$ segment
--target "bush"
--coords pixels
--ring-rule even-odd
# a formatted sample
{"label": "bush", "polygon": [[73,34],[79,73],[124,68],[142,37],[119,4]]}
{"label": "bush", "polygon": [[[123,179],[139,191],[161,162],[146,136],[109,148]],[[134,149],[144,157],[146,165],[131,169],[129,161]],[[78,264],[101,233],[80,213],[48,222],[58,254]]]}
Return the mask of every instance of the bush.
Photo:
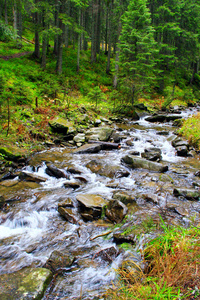
{"label": "bush", "polygon": [[6,24],[1,20],[0,21],[0,41],[6,42],[12,40],[16,39],[17,38],[17,34],[16,33],[12,27]]}

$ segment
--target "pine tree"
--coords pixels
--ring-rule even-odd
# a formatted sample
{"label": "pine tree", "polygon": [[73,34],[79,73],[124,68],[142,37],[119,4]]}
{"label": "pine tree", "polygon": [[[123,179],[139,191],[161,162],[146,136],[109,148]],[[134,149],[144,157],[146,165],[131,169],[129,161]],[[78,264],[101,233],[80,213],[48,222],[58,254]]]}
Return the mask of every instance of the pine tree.
{"label": "pine tree", "polygon": [[132,99],[132,104],[133,104],[135,96],[138,92],[138,86],[142,86],[143,88],[148,87],[153,77],[153,69],[155,65],[154,54],[156,54],[154,36],[153,38],[154,31],[151,25],[151,21],[149,9],[147,7],[146,0],[131,0],[128,7],[127,11],[123,15],[121,20],[122,22],[122,28],[120,38],[120,53],[119,57],[120,61],[120,67],[119,71],[122,78],[126,83],[128,83],[131,89]]}

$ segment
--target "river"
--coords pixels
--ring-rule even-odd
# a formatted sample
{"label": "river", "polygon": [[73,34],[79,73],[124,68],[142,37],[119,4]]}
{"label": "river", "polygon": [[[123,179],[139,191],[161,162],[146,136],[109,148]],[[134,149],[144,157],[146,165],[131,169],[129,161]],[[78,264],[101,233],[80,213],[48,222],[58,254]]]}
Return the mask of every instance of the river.
{"label": "river", "polygon": [[[30,160],[24,171],[29,172],[46,179],[46,182],[37,183],[23,182],[17,177],[12,180],[2,181],[0,187],[0,195],[4,196],[7,201],[7,206],[0,214],[0,274],[11,273],[26,267],[44,267],[53,251],[68,253],[69,257],[73,256],[73,263],[54,276],[42,299],[101,299],[101,296],[116,279],[116,269],[120,266],[127,251],[120,252],[111,262],[103,259],[98,255],[102,249],[113,247],[117,249],[111,233],[107,238],[102,237],[92,238],[112,229],[113,224],[104,217],[93,221],[86,221],[80,216],[76,199],[77,195],[84,194],[96,194],[106,199],[111,199],[116,192],[131,193],[132,201],[127,204],[129,217],[137,224],[138,220],[144,219],[149,216],[154,220],[159,219],[159,214],[167,210],[166,217],[169,223],[188,226],[193,218],[200,222],[200,201],[190,201],[181,197],[177,197],[172,193],[175,187],[195,188],[199,189],[200,179],[194,175],[200,168],[199,153],[189,157],[181,157],[176,155],[176,150],[172,145],[172,140],[177,136],[173,133],[176,129],[172,122],[162,123],[151,123],[146,120],[146,116],[135,122],[128,120],[124,123],[112,124],[115,130],[121,134],[121,149],[103,150],[98,153],[90,154],[74,154],[71,148],[63,147],[53,148],[34,155]],[[92,160],[111,167],[122,166],[121,158],[132,152],[140,154],[149,147],[160,148],[162,157],[162,163],[168,164],[168,171],[162,174],[144,169],[131,169],[126,164],[122,167],[130,173],[128,177],[104,176],[92,171],[87,166]],[[68,198],[74,201],[73,212],[77,219],[76,225],[67,221],[58,213],[58,204],[62,202]],[[68,178],[57,178],[50,176],[46,173],[46,167],[49,162],[53,163],[56,167],[65,171]],[[63,186],[67,182],[76,182],[77,178],[83,183],[77,188]],[[195,111],[188,109],[181,113],[183,117],[187,117]],[[137,251],[141,244],[139,240],[133,250],[137,256]],[[68,172],[68,168],[73,168],[74,172]]]}

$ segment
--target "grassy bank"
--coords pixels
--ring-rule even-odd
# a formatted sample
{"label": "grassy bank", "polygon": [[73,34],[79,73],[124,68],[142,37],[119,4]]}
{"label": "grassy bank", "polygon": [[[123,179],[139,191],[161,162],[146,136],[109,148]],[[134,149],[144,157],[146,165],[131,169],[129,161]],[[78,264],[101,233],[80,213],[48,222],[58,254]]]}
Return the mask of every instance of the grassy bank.
{"label": "grassy bank", "polygon": [[186,138],[192,146],[193,146],[197,149],[200,150],[200,113],[198,113],[196,114],[184,121],[180,129],[179,130],[179,134],[180,134]]}
{"label": "grassy bank", "polygon": [[156,238],[147,243],[145,250],[142,253],[146,269],[143,273],[138,267],[136,272],[133,268],[133,270],[129,270],[122,267],[119,271],[119,286],[115,287],[111,290],[109,292],[106,299],[113,300],[126,300],[133,299],[144,300],[148,299],[155,300],[161,300],[165,299],[169,300],[178,299],[200,299],[200,276],[199,272],[200,256],[200,251],[199,247],[200,241],[200,231],[198,227],[192,226],[188,228],[168,226],[163,222],[162,223],[163,234],[161,234]]}

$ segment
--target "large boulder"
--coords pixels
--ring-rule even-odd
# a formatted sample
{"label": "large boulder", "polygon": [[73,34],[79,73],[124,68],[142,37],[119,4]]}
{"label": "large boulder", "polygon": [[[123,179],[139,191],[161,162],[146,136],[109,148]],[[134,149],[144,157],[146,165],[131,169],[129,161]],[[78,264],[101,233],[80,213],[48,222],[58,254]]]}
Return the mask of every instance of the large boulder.
{"label": "large boulder", "polygon": [[95,127],[93,128],[92,128],[87,131],[86,132],[86,138],[91,140],[108,141],[110,138],[114,130],[113,128],[107,127]]}
{"label": "large boulder", "polygon": [[69,127],[72,127],[72,124],[67,120],[63,118],[56,117],[56,118],[52,119],[54,120],[49,121],[49,125],[54,132],[60,133],[67,134]]}
{"label": "large boulder", "polygon": [[102,208],[106,205],[107,205],[108,201],[97,195],[93,194],[80,194],[76,196],[76,198],[79,204],[79,210],[82,217],[87,220],[92,220],[101,217],[102,212]]}
{"label": "large boulder", "polygon": [[141,158],[131,155],[127,155],[122,158],[122,162],[127,164],[129,166],[134,169],[138,168],[147,169],[151,171],[160,172],[160,173],[165,172],[168,170],[168,166],[167,165],[163,165],[160,163],[149,161],[145,159]]}
{"label": "large boulder", "polygon": [[106,217],[110,220],[115,223],[119,223],[123,220],[126,215],[128,211],[128,209],[121,201],[114,199],[112,201],[111,199],[106,207],[105,212]]}
{"label": "large boulder", "polygon": [[39,300],[42,299],[44,292],[51,280],[52,276],[52,272],[45,268],[26,268],[10,274],[6,274],[0,275],[0,299],[5,300],[24,300],[35,299]]}
{"label": "large boulder", "polygon": [[24,156],[20,151],[18,148],[14,147],[10,147],[6,146],[8,147],[0,147],[0,154],[2,154],[5,159],[8,160],[13,161],[17,161],[23,157]]}
{"label": "large boulder", "polygon": [[87,169],[88,168],[94,173],[111,178],[118,178],[125,177],[129,176],[130,173],[124,168],[120,166],[107,164],[105,163],[94,160],[93,160],[86,164]]}

